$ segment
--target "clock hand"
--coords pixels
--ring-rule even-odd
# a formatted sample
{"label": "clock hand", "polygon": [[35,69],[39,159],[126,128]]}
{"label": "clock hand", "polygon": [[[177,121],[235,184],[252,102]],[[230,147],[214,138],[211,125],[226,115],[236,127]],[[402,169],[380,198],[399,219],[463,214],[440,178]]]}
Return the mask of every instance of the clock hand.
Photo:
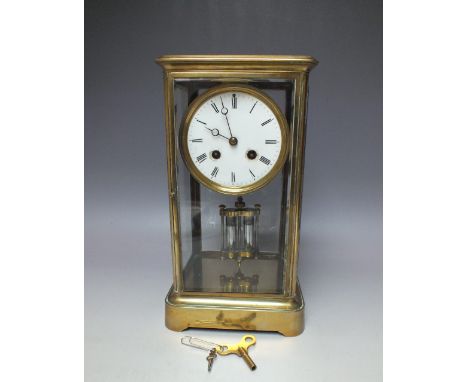
{"label": "clock hand", "polygon": [[233,137],[230,126],[227,115],[225,114],[226,121],[229,129],[230,135],[232,137]]}
{"label": "clock hand", "polygon": [[228,109],[225,107],[221,96],[220,97],[220,98],[222,106],[221,113],[226,116],[228,112]]}
{"label": "clock hand", "polygon": [[233,146],[237,145],[238,141],[236,137],[233,136],[230,126],[229,121],[227,116],[228,110],[224,105],[221,95],[220,97],[222,106],[221,113],[225,116],[226,120],[229,130],[230,136],[229,143]]}
{"label": "clock hand", "polygon": [[209,131],[210,129],[211,134],[214,136],[220,136],[228,140],[229,140],[229,138],[219,133],[219,130],[215,128],[213,129],[211,129],[205,126]]}

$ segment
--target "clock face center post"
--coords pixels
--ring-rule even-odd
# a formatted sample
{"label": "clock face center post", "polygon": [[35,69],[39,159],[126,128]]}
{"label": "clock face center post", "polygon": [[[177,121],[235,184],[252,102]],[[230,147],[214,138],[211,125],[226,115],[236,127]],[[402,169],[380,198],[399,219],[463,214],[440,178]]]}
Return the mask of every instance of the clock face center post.
{"label": "clock face center post", "polygon": [[233,146],[236,146],[238,143],[238,139],[235,137],[231,137],[229,140],[229,144]]}

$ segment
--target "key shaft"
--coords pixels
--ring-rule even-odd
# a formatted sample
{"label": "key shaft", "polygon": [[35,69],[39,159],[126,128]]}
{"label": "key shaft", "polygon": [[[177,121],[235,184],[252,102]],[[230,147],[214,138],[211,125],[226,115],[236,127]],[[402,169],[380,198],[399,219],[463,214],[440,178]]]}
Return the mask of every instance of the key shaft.
{"label": "key shaft", "polygon": [[248,354],[247,350],[242,347],[239,347],[238,352],[240,353],[238,353],[243,359],[246,363],[247,365],[252,371],[256,369],[256,365]]}

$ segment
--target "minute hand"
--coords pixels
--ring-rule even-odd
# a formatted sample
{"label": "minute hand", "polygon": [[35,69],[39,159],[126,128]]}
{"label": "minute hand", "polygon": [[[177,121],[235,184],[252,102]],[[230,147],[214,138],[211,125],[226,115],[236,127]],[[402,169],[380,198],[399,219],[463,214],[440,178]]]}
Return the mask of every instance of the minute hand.
{"label": "minute hand", "polygon": [[228,109],[225,107],[221,96],[220,97],[222,106],[221,113],[225,116],[226,120],[229,130],[230,135],[231,139],[233,137],[229,122],[227,115],[228,113]]}

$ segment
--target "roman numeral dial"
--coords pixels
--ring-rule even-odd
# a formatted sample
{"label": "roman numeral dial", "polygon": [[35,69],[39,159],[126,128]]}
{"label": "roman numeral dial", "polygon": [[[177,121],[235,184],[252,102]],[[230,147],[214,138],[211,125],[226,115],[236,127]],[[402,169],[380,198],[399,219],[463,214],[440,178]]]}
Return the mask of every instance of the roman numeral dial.
{"label": "roman numeral dial", "polygon": [[251,87],[223,85],[209,89],[190,103],[180,135],[180,150],[189,171],[196,180],[212,190],[228,194],[243,194],[254,191],[264,186],[276,176],[286,161],[288,145],[288,128],[286,120],[273,100],[260,91]]}

